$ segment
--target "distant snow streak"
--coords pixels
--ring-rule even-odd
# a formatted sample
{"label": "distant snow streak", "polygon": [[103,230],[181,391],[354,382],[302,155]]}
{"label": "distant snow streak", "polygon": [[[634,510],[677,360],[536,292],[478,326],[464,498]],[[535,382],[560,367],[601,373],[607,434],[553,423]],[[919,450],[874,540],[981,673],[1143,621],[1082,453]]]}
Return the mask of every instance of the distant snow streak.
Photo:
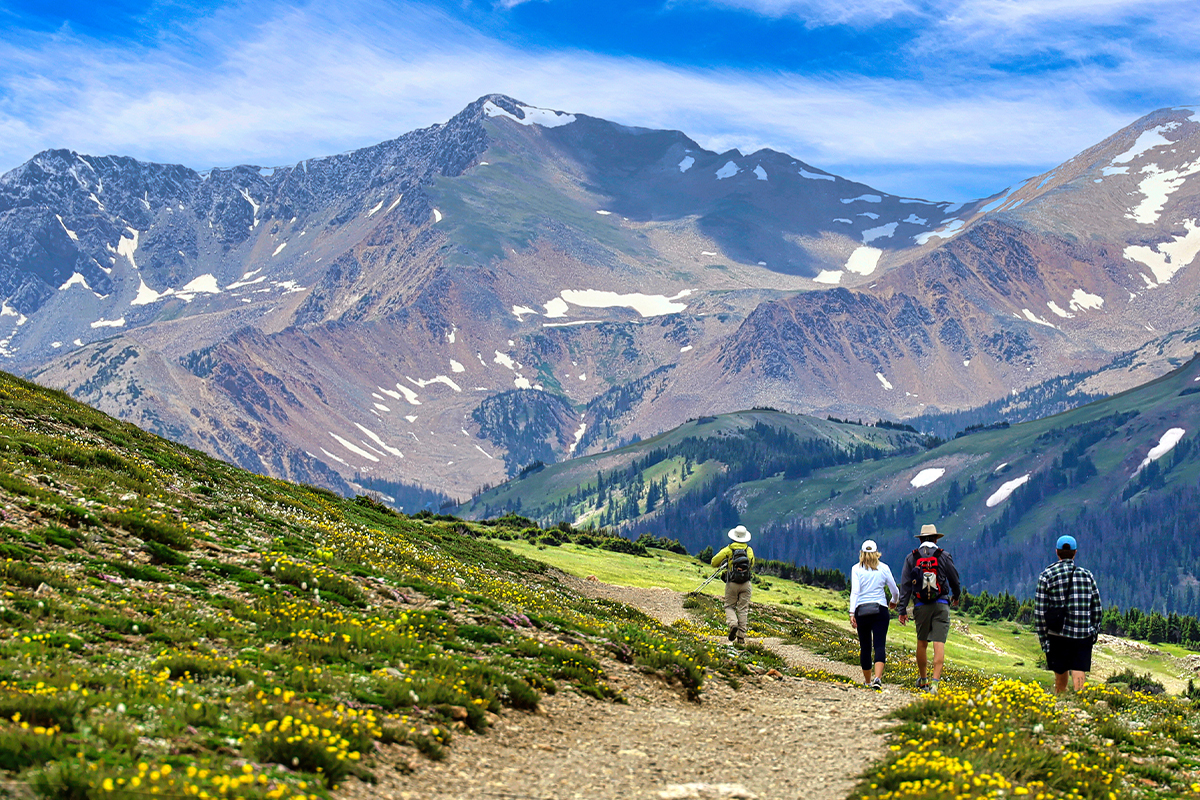
{"label": "distant snow streak", "polygon": [[841,203],[848,204],[860,201],[874,203],[878,203],[882,202],[882,197],[874,194],[864,194],[853,198],[844,198],[840,200]]}
{"label": "distant snow streak", "polygon": [[1150,269],[1159,283],[1167,283],[1181,269],[1189,265],[1200,251],[1200,229],[1194,220],[1184,220],[1185,235],[1173,237],[1170,241],[1160,243],[1152,247],[1139,245],[1127,246],[1123,253],[1125,258],[1142,264]]}
{"label": "distant snow streak", "polygon": [[822,270],[817,276],[813,278],[814,282],[834,285],[839,284],[843,273],[839,270]]}
{"label": "distant snow streak", "polygon": [[483,108],[485,115],[489,117],[503,117],[525,126],[536,125],[547,128],[553,128],[563,126],[575,122],[577,118],[573,115],[551,110],[527,106],[518,106],[525,117],[519,117],[496,105],[490,101],[486,101]]}
{"label": "distant snow streak", "polygon": [[890,391],[895,387],[891,384],[881,372],[876,372],[875,374],[877,378],[880,382],[884,389]]}
{"label": "distant snow streak", "polygon": [[799,169],[799,173],[803,178],[817,180],[836,181],[836,177],[829,175],[809,172],[802,168]]}
{"label": "distant snow streak", "polygon": [[679,172],[684,173],[694,165],[695,161],[694,157],[690,156],[687,156],[678,164]]}
{"label": "distant snow streak", "polygon": [[733,160],[729,161],[715,173],[718,180],[720,180],[732,177],[739,173],[741,169]]}
{"label": "distant snow streak", "polygon": [[932,484],[943,476],[946,472],[945,468],[926,468],[917,473],[910,481],[910,485],[915,488],[920,488]]}
{"label": "distant snow streak", "polygon": [[1182,438],[1186,434],[1186,429],[1175,427],[1166,431],[1161,437],[1157,445],[1152,448],[1136,470],[1134,474],[1138,473],[1153,461],[1157,460],[1168,453]]}
{"label": "distant snow streak", "polygon": [[1009,481],[1001,485],[986,501],[985,505],[990,508],[994,507],[1009,497],[1011,493],[1030,479],[1030,474],[1028,473],[1020,477]]}

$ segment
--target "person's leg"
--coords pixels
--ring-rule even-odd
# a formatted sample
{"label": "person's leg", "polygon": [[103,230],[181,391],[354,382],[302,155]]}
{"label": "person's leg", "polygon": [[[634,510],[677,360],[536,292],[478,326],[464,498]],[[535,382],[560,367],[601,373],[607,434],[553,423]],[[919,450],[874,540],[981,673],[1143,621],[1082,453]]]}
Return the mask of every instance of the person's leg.
{"label": "person's leg", "polygon": [[1065,672],[1061,673],[1055,672],[1055,685],[1054,689],[1056,694],[1063,694],[1067,689],[1069,673]]}
{"label": "person's leg", "polygon": [[918,640],[916,647],[916,660],[919,678],[922,682],[926,679],[927,669],[927,648],[928,642]]}
{"label": "person's leg", "polygon": [[1073,681],[1073,687],[1076,692],[1082,691],[1086,682],[1086,676],[1091,667],[1091,661],[1093,642],[1089,639],[1084,640],[1073,640],[1074,652],[1071,674]]}
{"label": "person's leg", "polygon": [[859,617],[857,620],[857,631],[860,647],[860,668],[862,669],[864,677],[864,683],[869,683],[871,676],[871,632],[870,617]]}
{"label": "person's leg", "polygon": [[725,597],[724,604],[727,626],[729,634],[729,640],[733,641],[737,634],[738,630],[737,602],[738,600],[737,584],[729,583],[725,583]]}
{"label": "person's leg", "polygon": [[1074,691],[1079,692],[1084,688],[1086,681],[1086,673],[1079,670],[1075,670],[1070,673],[1073,680],[1073,687]]}
{"label": "person's leg", "polygon": [[940,681],[944,661],[945,643],[936,641],[932,643],[934,652],[932,668],[930,673],[931,681]]}
{"label": "person's leg", "polygon": [[737,624],[738,624],[737,637],[738,643],[744,643],[748,628],[748,615],[751,599],[751,583],[739,584],[739,591],[736,604]]}
{"label": "person's leg", "polygon": [[873,645],[875,661],[874,666],[874,678],[882,680],[886,658],[886,638],[890,620],[890,614],[886,609],[873,618],[872,631]]}

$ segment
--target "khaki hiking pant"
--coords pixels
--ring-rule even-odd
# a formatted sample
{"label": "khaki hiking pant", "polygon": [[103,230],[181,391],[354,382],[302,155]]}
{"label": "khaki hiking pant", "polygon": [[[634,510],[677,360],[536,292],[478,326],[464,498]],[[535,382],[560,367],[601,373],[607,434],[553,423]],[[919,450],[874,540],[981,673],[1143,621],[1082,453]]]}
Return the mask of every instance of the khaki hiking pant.
{"label": "khaki hiking pant", "polygon": [[751,582],[744,583],[726,583],[725,590],[725,611],[728,629],[736,627],[736,639],[740,642],[744,641],[748,628],[748,615],[751,599]]}

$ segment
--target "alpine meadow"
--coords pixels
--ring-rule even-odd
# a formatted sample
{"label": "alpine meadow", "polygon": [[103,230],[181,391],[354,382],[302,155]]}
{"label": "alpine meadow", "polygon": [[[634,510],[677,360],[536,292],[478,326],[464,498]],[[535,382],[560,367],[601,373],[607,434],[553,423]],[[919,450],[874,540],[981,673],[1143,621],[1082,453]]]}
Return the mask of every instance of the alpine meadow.
{"label": "alpine meadow", "polygon": [[852,4],[823,1],[339,0],[10,3],[0,14],[0,800],[1200,800],[1200,115],[1195,10],[1178,0],[1083,4],[995,0]]}

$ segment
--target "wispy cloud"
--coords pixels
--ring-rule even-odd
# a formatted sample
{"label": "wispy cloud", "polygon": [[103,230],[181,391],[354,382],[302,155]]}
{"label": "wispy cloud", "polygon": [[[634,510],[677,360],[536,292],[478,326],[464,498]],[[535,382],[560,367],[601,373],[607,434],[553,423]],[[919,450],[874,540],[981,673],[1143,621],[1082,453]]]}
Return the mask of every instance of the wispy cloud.
{"label": "wispy cloud", "polygon": [[[849,177],[885,181],[879,188],[941,199],[962,199],[963,183],[946,181],[947,167],[972,165],[989,181],[1027,176],[1069,157],[1138,116],[1106,99],[1128,80],[1144,79],[1158,68],[1157,87],[1184,83],[1178,71],[1143,55],[1112,65],[1077,64],[1048,75],[1009,74],[1004,81],[958,81],[951,72],[933,77],[876,79],[846,74],[820,76],[728,69],[699,69],[551,47],[521,48],[484,34],[433,7],[410,3],[383,10],[376,5],[271,6],[249,19],[246,12],[227,12],[211,18],[201,40],[169,35],[133,51],[63,31],[0,43],[0,169],[10,169],[46,147],[66,147],[94,154],[116,153],[201,167],[239,163],[277,165],[362,146],[445,120],[479,95],[500,91],[532,104],[599,116],[636,126],[680,128],[711,149],[772,147],[834,172],[845,166]],[[988,2],[981,10],[959,3],[960,14],[990,14]],[[1004,183],[977,186],[979,195],[1003,188]],[[887,183],[888,176],[904,176],[905,185]],[[945,23],[968,26],[965,16]]]}

